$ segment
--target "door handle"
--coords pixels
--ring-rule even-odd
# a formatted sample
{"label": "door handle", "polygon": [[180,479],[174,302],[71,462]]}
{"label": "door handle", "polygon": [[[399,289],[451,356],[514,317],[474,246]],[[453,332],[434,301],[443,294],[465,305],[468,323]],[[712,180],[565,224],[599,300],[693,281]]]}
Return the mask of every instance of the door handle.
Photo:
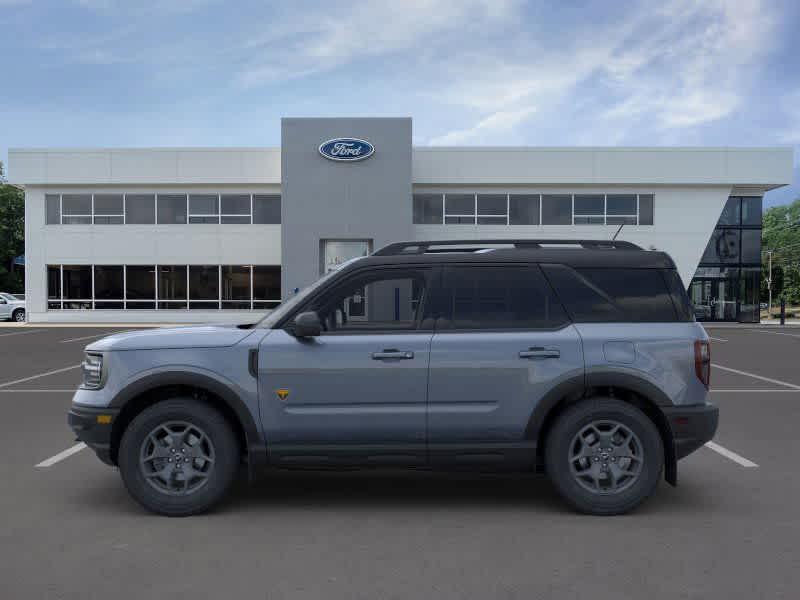
{"label": "door handle", "polygon": [[533,347],[519,352],[519,358],[528,359],[537,359],[560,358],[560,353],[559,349],[538,347]]}
{"label": "door handle", "polygon": [[414,351],[402,351],[394,349],[386,349],[382,351],[372,353],[372,360],[386,360],[395,359],[406,360],[414,358]]}

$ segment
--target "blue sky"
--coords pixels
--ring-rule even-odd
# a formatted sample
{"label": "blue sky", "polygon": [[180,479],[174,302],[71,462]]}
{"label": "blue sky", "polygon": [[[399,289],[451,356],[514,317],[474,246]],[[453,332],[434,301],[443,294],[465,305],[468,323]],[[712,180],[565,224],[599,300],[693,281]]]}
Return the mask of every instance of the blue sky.
{"label": "blue sky", "polygon": [[462,0],[226,2],[204,0],[72,1],[0,0],[0,54],[3,58],[0,104],[0,160],[6,161],[8,147],[71,146],[278,146],[281,116],[413,116],[416,145],[792,145],[795,149],[795,184],[767,195],[767,204],[784,203],[800,195],[800,3],[793,0],[665,0],[658,2],[524,2],[513,0]]}

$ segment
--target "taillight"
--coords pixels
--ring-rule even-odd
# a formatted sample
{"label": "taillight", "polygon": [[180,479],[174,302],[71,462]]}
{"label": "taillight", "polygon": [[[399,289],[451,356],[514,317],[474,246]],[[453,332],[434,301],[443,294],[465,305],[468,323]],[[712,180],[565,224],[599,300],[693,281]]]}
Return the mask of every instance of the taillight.
{"label": "taillight", "polygon": [[696,340],[694,343],[694,349],[695,371],[698,378],[707,389],[710,383],[710,371],[711,367],[710,350],[710,343],[706,340]]}

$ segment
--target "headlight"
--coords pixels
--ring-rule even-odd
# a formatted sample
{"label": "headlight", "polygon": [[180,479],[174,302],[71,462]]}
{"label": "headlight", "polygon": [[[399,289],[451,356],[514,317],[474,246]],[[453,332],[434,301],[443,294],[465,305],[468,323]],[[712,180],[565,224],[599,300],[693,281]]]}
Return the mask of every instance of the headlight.
{"label": "headlight", "polygon": [[103,358],[102,354],[86,353],[84,361],[82,365],[83,379],[83,387],[90,389],[98,389],[102,387],[103,383]]}

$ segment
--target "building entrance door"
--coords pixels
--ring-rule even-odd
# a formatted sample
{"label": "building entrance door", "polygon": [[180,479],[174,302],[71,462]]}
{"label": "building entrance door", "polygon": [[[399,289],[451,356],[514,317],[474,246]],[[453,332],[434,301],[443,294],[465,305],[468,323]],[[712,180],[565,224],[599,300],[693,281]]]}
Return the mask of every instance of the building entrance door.
{"label": "building entrance door", "polygon": [[[320,270],[322,275],[337,269],[343,264],[355,258],[369,255],[372,249],[372,240],[321,240],[321,265]],[[344,308],[345,312],[344,318],[350,321],[364,321],[367,317],[367,297],[363,292],[354,294],[348,301]]]}
{"label": "building entrance door", "polygon": [[718,279],[696,278],[692,281],[689,292],[694,309],[697,321],[737,321],[737,298],[736,287],[737,281],[733,279]]}

